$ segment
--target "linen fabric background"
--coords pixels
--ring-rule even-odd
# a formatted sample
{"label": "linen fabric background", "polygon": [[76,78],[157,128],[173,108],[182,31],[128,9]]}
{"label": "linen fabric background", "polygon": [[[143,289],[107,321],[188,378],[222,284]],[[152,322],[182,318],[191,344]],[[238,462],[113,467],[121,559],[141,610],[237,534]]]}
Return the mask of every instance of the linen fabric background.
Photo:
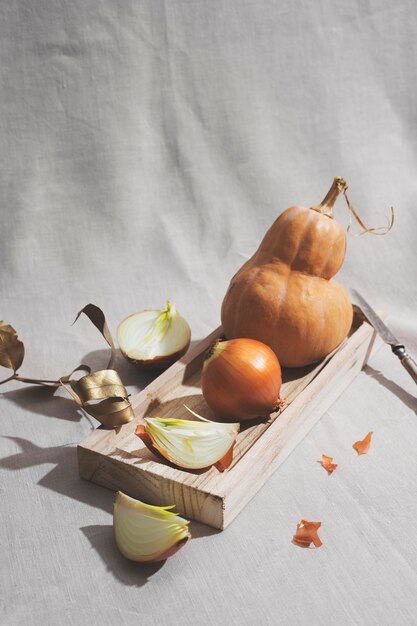
{"label": "linen fabric background", "polygon": [[[103,308],[113,335],[120,320],[136,310],[161,307],[169,296],[191,324],[194,341],[204,337],[219,324],[220,305],[231,276],[255,250],[267,228],[288,205],[319,203],[336,174],[348,180],[350,199],[368,226],[385,226],[393,204],[397,223],[386,237],[348,235],[348,254],[337,280],[362,292],[377,309],[385,310],[398,337],[417,355],[416,306],[417,185],[416,90],[417,6],[410,0],[318,0],[313,2],[260,0],[101,0],[3,0],[0,4],[0,195],[0,317],[16,328],[27,349],[21,375],[56,378],[84,361],[98,369],[106,366],[108,355],[104,341],[85,317],[71,326],[77,312],[90,301]],[[142,567],[124,560],[112,540],[113,492],[78,479],[75,445],[95,426],[64,393],[10,383],[0,389],[1,544],[1,623],[5,625],[116,624],[200,625],[237,624],[414,624],[417,619],[417,543],[415,539],[417,454],[416,386],[387,348],[383,348],[225,532],[192,523],[193,539],[179,554],[162,565]],[[299,519],[321,520],[322,549],[305,551],[290,543]],[[119,359],[121,375],[132,394],[150,380]],[[375,432],[370,454],[359,458],[350,446],[371,430]],[[317,462],[325,452],[340,465],[330,478]],[[334,213],[346,227],[350,218],[342,198]]]}

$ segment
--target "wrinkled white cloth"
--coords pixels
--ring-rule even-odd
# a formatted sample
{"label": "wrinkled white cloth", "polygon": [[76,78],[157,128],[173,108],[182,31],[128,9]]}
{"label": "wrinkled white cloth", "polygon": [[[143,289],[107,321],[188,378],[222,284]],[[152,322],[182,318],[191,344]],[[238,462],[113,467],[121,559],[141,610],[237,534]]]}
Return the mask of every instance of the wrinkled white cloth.
{"label": "wrinkled white cloth", "polygon": [[[195,341],[218,325],[221,301],[233,272],[253,253],[267,228],[281,211],[292,204],[312,205],[323,198],[335,174],[347,178],[350,200],[368,226],[385,225],[393,204],[397,222],[387,237],[349,235],[347,257],[337,280],[362,292],[377,309],[384,310],[398,336],[417,357],[417,301],[416,260],[417,230],[416,41],[417,15],[412,2],[340,0],[313,2],[258,0],[140,0],[121,2],[89,0],[17,0],[0,2],[0,264],[0,317],[17,329],[27,348],[22,375],[54,378],[70,371],[82,360],[97,368],[107,365],[106,344],[85,318],[71,326],[77,312],[90,301],[103,308],[113,335],[119,321],[136,310],[161,307],[169,296],[191,324]],[[417,427],[416,386],[387,347],[383,348],[224,533],[194,523],[192,541],[176,556],[161,566],[142,568],[123,559],[114,546],[111,532],[113,493],[77,478],[76,445],[93,426],[64,393],[9,383],[0,389],[1,552],[0,573],[1,623],[5,625],[117,624],[200,625],[239,624],[414,624],[417,618],[417,550],[414,534],[417,505],[415,494]],[[290,543],[299,519],[321,520],[322,549],[302,550]],[[121,362],[121,374],[132,394],[149,380]],[[369,431],[375,431],[370,454],[358,458],[350,446]],[[330,478],[317,462],[324,451],[340,465]],[[345,225],[350,221],[345,203],[339,199],[335,215]]]}

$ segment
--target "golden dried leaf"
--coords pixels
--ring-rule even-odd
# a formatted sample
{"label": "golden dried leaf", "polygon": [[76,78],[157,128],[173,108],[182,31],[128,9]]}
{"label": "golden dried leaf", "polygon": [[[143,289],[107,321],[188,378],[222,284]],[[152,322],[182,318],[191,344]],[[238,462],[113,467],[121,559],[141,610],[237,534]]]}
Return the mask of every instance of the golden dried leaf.
{"label": "golden dried leaf", "polygon": [[0,320],[0,365],[6,368],[11,369],[16,372],[23,362],[24,356],[24,344],[19,340],[15,329],[11,326]]}
{"label": "golden dried leaf", "polygon": [[116,360],[115,348],[112,337],[107,325],[103,311],[97,306],[90,303],[80,310],[75,319],[74,323],[76,322],[82,313],[84,313],[96,327],[100,332],[110,347],[111,349],[111,357],[108,364],[108,369],[114,369]]}
{"label": "golden dried leaf", "polygon": [[122,382],[118,373],[114,368],[116,360],[116,355],[114,343],[106,322],[104,314],[100,308],[90,303],[77,314],[75,322],[83,312],[101,333],[111,349],[111,357],[107,369],[88,374],[77,381],[61,379],[61,383],[80,407],[106,427],[113,428],[129,422],[133,419],[134,415],[131,405],[128,399],[128,393]]}
{"label": "golden dried leaf", "polygon": [[[114,367],[116,359],[115,347],[103,313],[100,308],[92,304],[89,304],[78,313],[75,322],[83,312],[99,330],[111,349],[111,357],[109,362],[108,369],[92,373],[90,368],[83,364],[79,366],[68,375],[63,376],[57,381],[22,377],[16,375],[1,382],[6,382],[12,378],[25,383],[59,387],[61,385],[65,388],[79,406],[105,426],[113,428],[133,420],[133,411],[129,401],[127,391]],[[9,325],[0,321],[0,365],[14,370],[14,375],[24,359],[24,345],[17,337],[16,331]],[[89,373],[78,380],[72,380],[72,375],[79,370]]]}
{"label": "golden dried leaf", "polygon": [[69,381],[67,385],[63,380],[61,383],[80,407],[93,417],[99,421],[105,426],[111,428],[130,422],[133,418],[133,411],[129,401],[127,391],[122,382],[118,373],[114,370],[103,370],[87,375],[76,381]]}

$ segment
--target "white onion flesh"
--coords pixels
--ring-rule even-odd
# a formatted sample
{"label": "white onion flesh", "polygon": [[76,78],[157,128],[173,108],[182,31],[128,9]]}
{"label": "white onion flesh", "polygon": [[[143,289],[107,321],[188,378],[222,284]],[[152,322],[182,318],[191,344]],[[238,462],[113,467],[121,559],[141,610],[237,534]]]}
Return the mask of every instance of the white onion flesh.
{"label": "white onion flesh", "polygon": [[233,445],[240,427],[239,423],[227,423],[213,422],[202,418],[193,412],[201,421],[157,417],[153,418],[145,418],[146,426],[146,431],[150,437],[156,449],[173,463],[181,468],[192,469],[202,469],[211,466],[223,458]]}
{"label": "white onion flesh", "polygon": [[130,497],[119,491],[116,495],[113,517],[113,525],[116,544],[123,555],[130,560],[142,562],[153,562],[164,559],[167,552],[172,552],[188,540],[191,536],[188,529],[189,522],[170,511],[174,506],[162,507],[152,506]]}
{"label": "white onion flesh", "polygon": [[190,343],[191,331],[187,322],[178,312],[174,304],[167,300],[167,308],[163,310],[147,310],[130,315],[118,326],[117,336],[120,349],[129,359],[140,361],[149,361],[159,357],[168,356],[182,351]]}

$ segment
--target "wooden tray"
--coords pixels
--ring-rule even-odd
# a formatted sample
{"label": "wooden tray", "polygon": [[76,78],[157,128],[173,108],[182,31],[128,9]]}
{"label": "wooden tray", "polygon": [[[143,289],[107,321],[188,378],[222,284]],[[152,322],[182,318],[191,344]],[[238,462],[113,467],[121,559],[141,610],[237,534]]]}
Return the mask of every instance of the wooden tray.
{"label": "wooden tray", "polygon": [[178,469],[169,463],[158,460],[133,433],[143,416],[167,416],[190,419],[190,413],[184,408],[184,404],[209,419],[211,414],[201,394],[199,382],[205,351],[221,333],[221,327],[196,345],[180,360],[155,379],[148,387],[131,399],[136,419],[117,430],[108,430],[100,427],[88,435],[78,446],[79,470],[81,477],[116,491],[120,489],[131,496],[156,505],[176,505],[176,509],[181,515],[223,530],[253,497],[269,477],[294,449],[365,365],[371,352],[383,344],[356,306],[350,335],[337,350],[320,363],[306,368],[284,370],[281,395],[289,404],[279,413],[271,414],[268,420],[243,423],[235,446],[233,464],[227,472],[221,473],[213,467],[207,470],[191,471]]}

